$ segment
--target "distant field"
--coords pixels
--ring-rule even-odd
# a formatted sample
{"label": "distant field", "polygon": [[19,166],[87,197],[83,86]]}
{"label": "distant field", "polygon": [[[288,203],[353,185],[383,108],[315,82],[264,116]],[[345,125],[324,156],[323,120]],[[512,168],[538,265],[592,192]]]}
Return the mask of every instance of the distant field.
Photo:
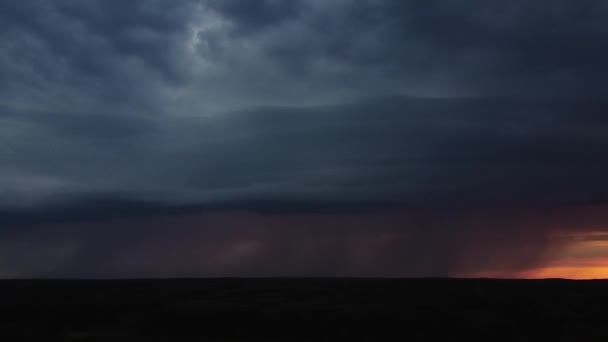
{"label": "distant field", "polygon": [[40,281],[18,280],[0,282],[0,341],[287,341],[584,341],[608,341],[608,281],[427,279],[409,280],[367,279],[211,279],[207,280],[149,280],[81,281],[54,280]]}

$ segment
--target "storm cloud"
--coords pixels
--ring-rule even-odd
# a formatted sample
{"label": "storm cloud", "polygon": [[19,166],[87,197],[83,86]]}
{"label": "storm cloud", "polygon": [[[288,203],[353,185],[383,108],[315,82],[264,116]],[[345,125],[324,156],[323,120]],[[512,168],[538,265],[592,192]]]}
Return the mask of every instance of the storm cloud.
{"label": "storm cloud", "polygon": [[[70,235],[81,242],[99,233],[95,222],[136,220],[136,227],[98,229],[116,238],[145,235],[140,228],[150,216],[193,217],[200,215],[248,215],[261,235],[276,236],[276,241],[299,240],[304,247],[314,245],[307,236],[343,237],[331,249],[354,236],[393,236],[391,224],[378,228],[371,217],[416,216],[417,224],[399,224],[398,235],[425,230],[426,245],[439,263],[408,274],[450,274],[454,269],[439,261],[455,259],[439,241],[456,241],[479,228],[460,216],[476,217],[490,210],[515,210],[521,212],[603,203],[608,199],[608,104],[605,83],[608,79],[608,6],[602,1],[488,1],[294,0],[226,0],[142,1],[94,0],[12,1],[0,2],[0,233],[7,242],[19,235],[23,241],[39,241],[39,227],[64,232],[79,226],[85,232]],[[525,234],[544,247],[548,229],[518,223],[496,224],[484,219],[489,234]],[[286,268],[267,258],[233,273],[270,274],[299,273],[309,256]],[[412,259],[385,247],[389,259],[376,259],[377,269],[354,268],[344,274],[401,274],[390,259]],[[330,227],[325,221],[337,220],[333,232],[300,232],[288,226],[324,214],[317,226]],[[363,213],[370,222],[348,234],[350,216]],[[212,225],[223,236],[243,236],[242,228],[224,228]],[[353,266],[350,261],[332,268],[307,272],[324,275]],[[87,273],[64,265],[54,271],[71,275]],[[337,260],[337,255],[324,251],[325,260]],[[204,240],[211,233],[187,233]],[[231,272],[202,268],[212,275]],[[436,233],[449,225],[455,233]],[[393,250],[412,250],[406,242]],[[439,223],[433,217],[446,214],[448,218]],[[201,225],[185,224],[187,232]]]}

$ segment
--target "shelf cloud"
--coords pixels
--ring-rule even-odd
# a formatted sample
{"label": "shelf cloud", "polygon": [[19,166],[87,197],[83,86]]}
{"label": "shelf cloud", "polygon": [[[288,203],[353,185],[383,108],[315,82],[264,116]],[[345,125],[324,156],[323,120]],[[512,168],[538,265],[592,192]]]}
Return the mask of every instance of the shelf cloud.
{"label": "shelf cloud", "polygon": [[[585,228],[572,221],[565,228],[551,222],[558,211],[578,213],[582,206],[602,207],[608,199],[608,104],[605,83],[608,79],[608,27],[604,23],[608,8],[603,1],[446,1],[337,0],[239,0],[129,1],[100,0],[8,1],[0,3],[0,190],[0,243],[6,258],[15,258],[34,247],[41,251],[28,265],[0,265],[0,275],[54,276],[255,275],[449,275],[507,265],[509,269],[526,269],[524,259],[536,265],[563,243],[564,230],[583,233],[605,220],[594,211]],[[158,248],[169,252],[190,239],[201,244],[174,260],[164,257],[122,270],[111,264],[112,257],[136,258],[129,249],[114,244],[118,240],[141,247],[139,259]],[[448,263],[463,254],[494,255],[483,267],[468,260],[465,268]],[[521,250],[522,259],[507,262],[502,250]],[[165,233],[180,243],[158,246]],[[203,265],[201,260],[218,259],[232,247],[235,254]],[[412,262],[422,254],[428,261]],[[167,271],[153,271],[161,263]],[[173,272],[178,263],[186,268]]]}

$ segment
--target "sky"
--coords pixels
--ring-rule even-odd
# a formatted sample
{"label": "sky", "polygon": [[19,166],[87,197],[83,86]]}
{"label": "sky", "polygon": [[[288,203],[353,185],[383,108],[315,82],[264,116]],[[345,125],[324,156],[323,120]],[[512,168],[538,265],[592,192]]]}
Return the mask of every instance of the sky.
{"label": "sky", "polygon": [[0,7],[0,278],[104,278],[310,276],[596,278],[608,277],[608,64],[608,3],[600,0],[509,1],[489,0],[446,1],[434,0],[3,0]]}

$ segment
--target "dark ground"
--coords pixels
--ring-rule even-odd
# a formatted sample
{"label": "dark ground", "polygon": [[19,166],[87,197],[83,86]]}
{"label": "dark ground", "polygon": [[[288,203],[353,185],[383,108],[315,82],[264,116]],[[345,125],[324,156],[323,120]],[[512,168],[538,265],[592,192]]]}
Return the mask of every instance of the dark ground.
{"label": "dark ground", "polygon": [[608,281],[525,280],[481,280],[431,279],[409,280],[353,279],[214,279],[202,280],[40,281],[18,280],[0,282],[0,341],[331,341],[608,341]]}

